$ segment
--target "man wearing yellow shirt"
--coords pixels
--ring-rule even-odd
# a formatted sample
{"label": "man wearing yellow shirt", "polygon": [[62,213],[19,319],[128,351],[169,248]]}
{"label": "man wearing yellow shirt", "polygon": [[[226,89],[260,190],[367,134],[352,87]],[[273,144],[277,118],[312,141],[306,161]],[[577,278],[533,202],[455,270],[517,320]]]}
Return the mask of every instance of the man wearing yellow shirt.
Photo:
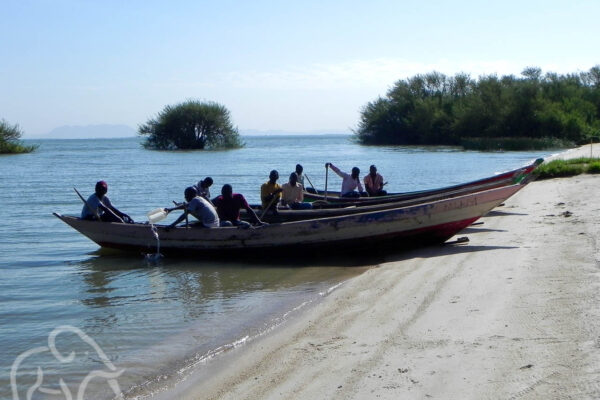
{"label": "man wearing yellow shirt", "polygon": [[275,213],[277,212],[277,204],[281,196],[281,187],[276,181],[280,178],[277,170],[271,170],[269,177],[269,181],[261,185],[261,199],[263,211],[267,209],[267,208]]}

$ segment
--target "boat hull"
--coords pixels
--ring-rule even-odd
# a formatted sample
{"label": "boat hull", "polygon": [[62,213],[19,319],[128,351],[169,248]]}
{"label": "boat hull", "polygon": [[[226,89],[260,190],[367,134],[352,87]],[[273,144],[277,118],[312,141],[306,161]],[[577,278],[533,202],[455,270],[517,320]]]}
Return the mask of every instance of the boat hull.
{"label": "boat hull", "polygon": [[[165,226],[156,226],[160,244],[160,253],[178,256],[194,254],[226,257],[254,255],[269,257],[274,253],[313,255],[328,254],[333,252],[378,247],[403,247],[443,242],[501,203],[520,189],[523,185],[513,185],[453,198],[406,207],[326,218],[274,224],[256,228],[243,229],[236,227],[214,228],[189,228],[181,227],[169,229]],[[101,246],[147,253],[156,253],[158,244],[150,225],[100,222],[55,214],[60,219]],[[288,253],[291,251],[301,251],[301,253]]]}
{"label": "boat hull", "polygon": [[535,162],[526,166],[489,177],[461,184],[440,188],[418,191],[389,194],[385,196],[370,197],[350,198],[340,197],[340,192],[332,191],[328,191],[326,196],[324,191],[309,192],[305,191],[304,195],[305,201],[314,202],[323,201],[329,203],[358,204],[380,204],[408,200],[415,200],[426,197],[464,190],[475,189],[483,190],[506,186],[531,180],[533,171],[544,161],[538,158]]}

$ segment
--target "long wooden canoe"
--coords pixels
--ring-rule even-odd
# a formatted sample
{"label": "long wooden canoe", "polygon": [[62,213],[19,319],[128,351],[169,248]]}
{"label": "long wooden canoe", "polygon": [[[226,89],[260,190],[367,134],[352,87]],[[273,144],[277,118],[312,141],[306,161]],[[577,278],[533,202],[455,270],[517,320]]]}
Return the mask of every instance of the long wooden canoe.
{"label": "long wooden canoe", "polygon": [[[353,214],[386,210],[396,208],[405,207],[462,196],[499,187],[497,182],[461,188],[409,199],[391,201],[379,203],[359,202],[350,204],[348,203],[336,203],[322,204],[312,209],[296,210],[279,208],[276,215],[269,211],[262,216],[262,221],[270,223],[278,223],[332,217]],[[241,214],[243,219],[248,220],[246,211],[241,209]],[[525,180],[520,183],[522,187],[528,184],[529,180]],[[253,206],[258,214],[261,210],[260,206]],[[505,186],[509,186],[510,182],[507,182]]]}
{"label": "long wooden canoe", "polygon": [[316,193],[305,191],[304,195],[305,201],[321,201],[329,203],[338,203],[353,204],[362,203],[375,204],[405,200],[415,199],[422,197],[479,186],[483,186],[487,188],[494,188],[518,183],[524,180],[530,179],[533,172],[544,160],[540,158],[530,164],[513,170],[488,177],[464,183],[441,188],[430,189],[418,191],[398,193],[392,193],[385,196],[370,197],[350,198],[340,197],[340,192],[332,191],[328,191],[326,196],[324,191],[317,191]]}
{"label": "long wooden canoe", "polygon": [[[320,255],[343,250],[382,247],[396,248],[443,242],[485,214],[522,188],[521,183],[442,200],[404,207],[325,218],[275,224],[246,229],[235,227],[213,228],[178,227],[169,229],[163,225],[155,226],[160,242],[160,253],[177,256],[204,255],[227,257],[255,254],[264,257],[272,257],[275,252],[294,257],[298,254],[309,255]],[[91,221],[55,213],[56,217],[101,246],[145,253],[155,253],[158,244],[151,225],[138,223],[133,224]],[[296,250],[300,253],[289,253]]]}

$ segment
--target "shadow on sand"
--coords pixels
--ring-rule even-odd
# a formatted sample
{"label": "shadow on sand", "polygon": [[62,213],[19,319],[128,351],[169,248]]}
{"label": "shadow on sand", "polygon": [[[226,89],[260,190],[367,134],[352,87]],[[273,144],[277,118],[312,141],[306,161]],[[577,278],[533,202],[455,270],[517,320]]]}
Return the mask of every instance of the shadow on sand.
{"label": "shadow on sand", "polygon": [[485,228],[471,227],[467,227],[458,233],[458,235],[467,234],[481,233],[490,232],[507,232],[507,230],[499,229]]}
{"label": "shadow on sand", "polygon": [[529,214],[523,213],[510,212],[506,211],[493,210],[489,212],[483,217],[494,217],[512,215],[521,216],[525,216]]}
{"label": "shadow on sand", "polygon": [[432,246],[417,249],[403,253],[393,254],[388,255],[385,259],[385,262],[396,262],[409,260],[415,258],[433,258],[459,254],[471,253],[494,250],[505,249],[516,249],[520,247],[516,246],[497,246],[471,245],[467,243],[465,244],[456,244]]}

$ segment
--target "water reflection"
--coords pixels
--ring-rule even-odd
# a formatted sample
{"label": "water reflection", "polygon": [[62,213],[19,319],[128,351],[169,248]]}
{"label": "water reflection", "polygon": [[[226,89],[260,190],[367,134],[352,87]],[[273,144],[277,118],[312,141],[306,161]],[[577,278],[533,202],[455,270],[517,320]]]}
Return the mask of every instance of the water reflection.
{"label": "water reflection", "polygon": [[241,294],[258,290],[271,291],[339,279],[358,274],[379,259],[365,258],[339,259],[335,262],[318,266],[306,266],[307,261],[283,264],[274,260],[249,262],[204,261],[200,262],[180,259],[162,259],[157,263],[148,263],[139,257],[104,255],[89,258],[80,262],[72,263],[82,277],[84,292],[82,302],[91,307],[99,306],[104,307],[121,305],[131,299],[139,302],[141,298],[148,300],[176,300],[184,304],[198,304],[214,298],[232,298]]}
{"label": "water reflection", "polygon": [[[96,253],[93,257],[71,264],[80,280],[80,285],[72,283],[77,292],[72,297],[79,300],[81,323],[74,323],[100,343],[108,354],[114,355],[116,364],[127,367],[128,374],[123,379],[124,386],[135,386],[155,376],[168,375],[209,352],[247,336],[253,337],[279,323],[289,311],[303,303],[320,297],[319,293],[348,278],[361,273],[368,267],[363,265],[350,267],[333,265],[314,267],[259,262],[253,263],[201,261],[174,259],[163,259],[156,263],[148,263],[144,258],[119,254]],[[339,262],[347,265],[347,259]]]}

